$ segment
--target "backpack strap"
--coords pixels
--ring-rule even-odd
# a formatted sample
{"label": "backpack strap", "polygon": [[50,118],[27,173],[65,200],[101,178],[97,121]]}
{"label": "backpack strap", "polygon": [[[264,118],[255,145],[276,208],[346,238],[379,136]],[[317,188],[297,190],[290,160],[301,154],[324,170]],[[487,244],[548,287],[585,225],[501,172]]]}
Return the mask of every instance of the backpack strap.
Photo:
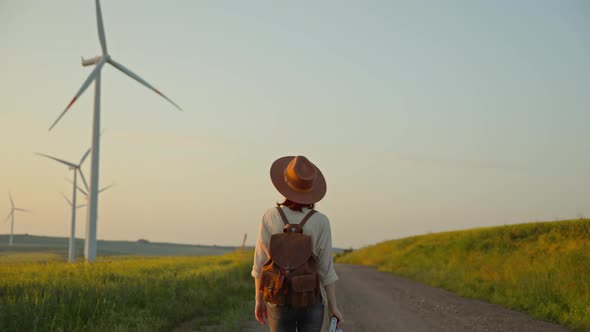
{"label": "backpack strap", "polygon": [[[305,215],[301,222],[299,224],[300,227],[302,228],[305,224],[311,217],[311,216],[317,211],[312,209],[307,215]],[[285,225],[289,225],[290,224],[284,212],[280,206],[276,207]]]}
{"label": "backpack strap", "polygon": [[317,211],[312,209],[303,219],[299,224],[302,229],[304,225],[311,217],[311,216]]}
{"label": "backpack strap", "polygon": [[289,225],[288,219],[287,218],[285,214],[284,213],[284,212],[280,206],[277,206],[276,208],[278,211],[285,225]]}

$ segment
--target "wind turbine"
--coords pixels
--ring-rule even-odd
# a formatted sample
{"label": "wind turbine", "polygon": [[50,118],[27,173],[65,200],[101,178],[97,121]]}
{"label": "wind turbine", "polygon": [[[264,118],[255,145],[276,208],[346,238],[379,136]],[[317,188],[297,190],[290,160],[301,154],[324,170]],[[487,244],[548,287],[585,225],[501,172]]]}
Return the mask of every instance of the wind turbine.
{"label": "wind turbine", "polygon": [[71,201],[62,193],[62,196],[66,201],[72,208],[72,217],[71,230],[71,234],[69,242],[69,249],[68,262],[72,263],[73,262],[75,261],[75,228],[76,210],[78,209],[86,206],[86,204],[78,205],[77,206]]}
{"label": "wind turbine", "polygon": [[[84,195],[87,199],[88,201],[88,192],[81,188],[72,181],[71,180],[66,178],[66,181],[74,185],[74,187]],[[100,194],[114,186],[116,185],[113,183],[109,185],[98,190],[99,195]],[[82,205],[80,205],[76,208],[80,208],[86,206],[86,204]]]}
{"label": "wind turbine", "polygon": [[92,262],[96,259],[97,229],[98,193],[99,174],[100,124],[100,94],[101,70],[107,62],[122,72],[153,91],[161,96],[177,108],[182,111],[180,107],[170,99],[152,86],[146,81],[113,59],[107,51],[107,46],[100,4],[99,0],[95,0],[99,41],[102,49],[102,54],[90,59],[86,59],[82,58],[82,65],[85,66],[95,65],[94,69],[90,74],[72,100],[49,129],[50,130],[55,126],[74,103],[79,98],[93,81],[95,88],[92,134],[91,157],[91,168],[89,194],[89,205],[86,231],[85,252],[86,261]]}
{"label": "wind turbine", "polygon": [[9,239],[9,245],[12,246],[13,244],[13,240],[14,220],[14,214],[16,211],[21,212],[31,212],[33,211],[24,209],[20,208],[17,208],[14,203],[13,199],[9,191],[9,196],[11,204],[11,210],[5,221],[7,223],[10,219],[11,221],[11,231]]}
{"label": "wind turbine", "polygon": [[[109,189],[115,185],[114,183],[112,184],[107,186],[102,188],[103,189],[98,190],[98,192],[99,194]],[[88,197],[88,192],[76,185],[76,187],[84,196]],[[66,178],[66,182],[67,181],[73,184],[74,183],[70,180]]]}
{"label": "wind turbine", "polygon": [[75,262],[75,239],[76,217],[77,187],[77,175],[79,174],[86,188],[88,187],[86,180],[81,170],[82,165],[90,153],[90,149],[88,149],[84,155],[83,155],[78,164],[76,164],[51,156],[45,154],[37,153],[37,155],[42,156],[60,163],[67,166],[71,171],[72,169],[74,173],[73,178],[73,188],[72,199],[71,203],[66,197],[72,208],[71,215],[71,222],[69,244],[69,249],[68,262]]}

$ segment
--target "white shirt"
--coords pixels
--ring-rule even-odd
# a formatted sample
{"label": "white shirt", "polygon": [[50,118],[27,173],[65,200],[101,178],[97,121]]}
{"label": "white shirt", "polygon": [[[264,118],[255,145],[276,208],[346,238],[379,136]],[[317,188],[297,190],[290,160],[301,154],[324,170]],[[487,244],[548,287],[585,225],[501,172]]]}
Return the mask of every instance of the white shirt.
{"label": "white shirt", "polygon": [[[310,218],[303,227],[303,234],[312,236],[312,252],[318,257],[319,265],[318,273],[322,287],[332,283],[339,279],[334,269],[332,250],[331,228],[328,218],[320,212],[316,212]],[[269,252],[269,247],[270,239],[272,234],[282,233],[285,224],[276,208],[270,208],[264,215],[260,224],[255,250],[253,266],[251,274],[254,278],[260,278],[261,270],[270,257]],[[283,206],[282,209],[290,224],[299,223],[310,210],[304,207],[302,212],[292,210]]]}

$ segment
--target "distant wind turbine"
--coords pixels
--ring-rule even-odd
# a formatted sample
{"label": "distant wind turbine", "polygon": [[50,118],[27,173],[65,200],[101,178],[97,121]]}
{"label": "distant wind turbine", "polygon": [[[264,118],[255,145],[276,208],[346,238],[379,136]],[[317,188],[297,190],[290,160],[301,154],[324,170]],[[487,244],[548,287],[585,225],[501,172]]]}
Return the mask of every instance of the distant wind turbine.
{"label": "distant wind turbine", "polygon": [[7,217],[5,221],[5,223],[11,220],[11,231],[9,239],[9,245],[11,246],[13,245],[13,241],[14,221],[14,213],[18,211],[19,212],[31,212],[33,211],[24,209],[20,208],[17,208],[14,203],[13,199],[9,191],[9,196],[11,204],[11,210]]}
{"label": "distant wind turbine", "polygon": [[[103,188],[98,191],[99,195],[100,194],[116,185],[114,183]],[[76,185],[76,187],[88,200],[88,192]],[[73,184],[74,183],[70,180],[66,178],[66,181]],[[98,217],[97,218],[98,220]]]}
{"label": "distant wind turbine", "polygon": [[[115,186],[114,182],[113,184],[107,186],[102,188],[103,189],[98,190],[98,192],[99,194],[109,189],[114,186]],[[76,184],[76,188],[85,196],[88,197],[88,192],[81,188],[77,185]],[[66,182],[67,181],[72,184],[74,183],[70,180],[66,178]]]}
{"label": "distant wind turbine", "polygon": [[[61,195],[67,203],[71,206],[73,206],[73,203],[69,200],[65,194],[61,193]],[[77,205],[76,208],[77,209],[81,208],[86,206],[86,204],[80,204],[82,205]]]}
{"label": "distant wind turbine", "polygon": [[75,236],[76,220],[77,184],[77,175],[79,174],[86,188],[88,187],[86,180],[82,172],[81,167],[84,162],[90,153],[90,149],[88,149],[84,155],[83,155],[78,164],[76,164],[45,154],[37,153],[37,155],[56,161],[66,166],[74,172],[73,177],[73,186],[72,199],[71,203],[66,197],[72,208],[71,215],[71,225],[70,230],[69,249],[68,262],[75,262]]}
{"label": "distant wind turbine", "polygon": [[70,236],[68,262],[72,263],[73,262],[75,261],[75,223],[76,214],[75,210],[86,206],[86,204],[78,205],[74,205],[72,201],[71,201],[62,193],[61,195],[72,208],[73,212],[72,213],[71,234],[74,234]]}
{"label": "distant wind turbine", "polygon": [[100,121],[100,92],[101,70],[105,63],[109,63],[114,67],[161,96],[177,108],[182,111],[178,105],[143,79],[113,59],[108,53],[103,21],[99,0],[95,0],[99,40],[102,50],[102,55],[89,59],[82,58],[82,65],[85,66],[95,65],[94,69],[90,74],[74,97],[63,112],[59,116],[49,129],[50,130],[55,126],[75,102],[93,81],[95,88],[91,153],[91,168],[89,194],[89,205],[86,231],[85,252],[86,261],[92,262],[96,259],[97,245],[97,232],[98,190],[99,177]]}

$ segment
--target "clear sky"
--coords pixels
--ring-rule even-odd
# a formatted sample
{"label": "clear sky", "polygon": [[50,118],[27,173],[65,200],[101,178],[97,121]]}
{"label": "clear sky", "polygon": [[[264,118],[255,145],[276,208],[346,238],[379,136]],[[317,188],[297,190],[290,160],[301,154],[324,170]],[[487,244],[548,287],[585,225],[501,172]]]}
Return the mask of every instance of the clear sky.
{"label": "clear sky", "polygon": [[[304,154],[321,168],[329,183],[327,196],[317,207],[331,219],[334,246],[355,248],[389,239],[430,232],[590,215],[590,1],[300,1],[278,4],[274,1],[101,1],[109,50],[112,57],[145,78],[185,109],[182,114],[158,96],[108,65],[103,71],[102,108],[101,185],[117,184],[100,199],[98,233],[99,239],[136,239],[205,244],[238,245],[246,232],[252,245],[262,213],[281,198],[269,182],[269,166],[278,156]],[[93,92],[91,87],[50,134],[47,130],[84,81],[92,68],[80,67],[80,56],[91,57],[100,54],[93,0],[0,0],[0,218],[9,213],[9,189],[18,205],[35,210],[32,215],[17,214],[15,233],[67,236],[69,232],[69,209],[58,193],[71,194],[70,171],[56,163],[34,156],[37,151],[76,161],[89,146]],[[78,236],[85,234],[86,210],[79,211]],[[3,223],[1,233],[10,229]]]}

